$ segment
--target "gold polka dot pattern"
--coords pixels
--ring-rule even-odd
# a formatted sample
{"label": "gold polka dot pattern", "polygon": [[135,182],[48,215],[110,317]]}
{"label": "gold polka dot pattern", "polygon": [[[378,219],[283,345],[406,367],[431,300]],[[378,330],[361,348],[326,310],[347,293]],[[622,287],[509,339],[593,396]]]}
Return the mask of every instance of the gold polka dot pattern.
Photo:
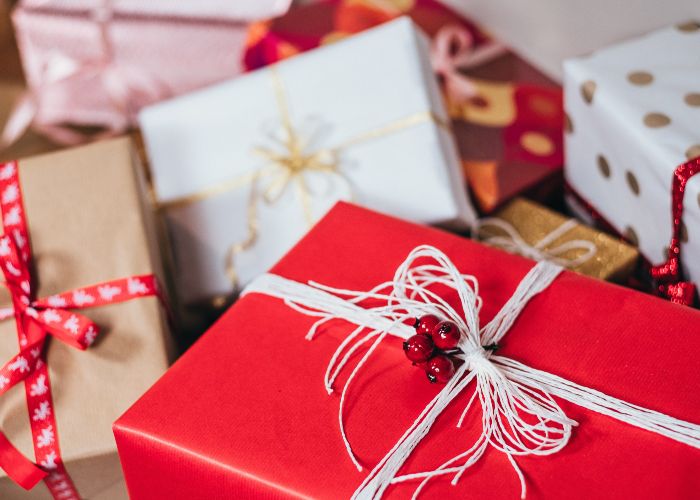
{"label": "gold polka dot pattern", "polygon": [[629,73],[627,77],[629,82],[635,85],[643,86],[651,84],[653,81],[653,76],[650,72],[644,71],[635,71],[630,73]]}
{"label": "gold polka dot pattern", "polygon": [[597,86],[595,82],[590,80],[584,82],[581,86],[581,93],[583,98],[586,103],[591,104],[593,100],[595,92]]}
{"label": "gold polka dot pattern", "polygon": [[700,107],[700,92],[693,92],[686,94],[684,97],[684,101],[688,106],[695,107]]}
{"label": "gold polka dot pattern", "polygon": [[597,162],[598,168],[600,172],[604,178],[610,178],[611,174],[611,170],[608,162],[606,158],[602,155],[597,155]]}
{"label": "gold polka dot pattern", "polygon": [[626,171],[626,180],[629,187],[633,194],[637,197],[640,193],[640,188],[639,183],[635,175],[630,171]]}
{"label": "gold polka dot pattern", "polygon": [[565,132],[570,134],[573,133],[574,129],[573,122],[569,114],[565,112],[565,122],[564,126]]}
{"label": "gold polka dot pattern", "polygon": [[679,24],[675,27],[680,31],[686,33],[690,33],[695,32],[700,30],[700,22],[695,21],[692,21],[680,24]]}
{"label": "gold polka dot pattern", "polygon": [[699,156],[700,156],[700,144],[695,144],[691,146],[690,147],[686,152],[686,158],[690,160]]}
{"label": "gold polka dot pattern", "polygon": [[632,245],[636,247],[640,246],[639,245],[639,240],[636,232],[631,226],[627,226],[623,233],[623,237]]}
{"label": "gold polka dot pattern", "polygon": [[643,121],[646,126],[652,128],[658,128],[666,126],[670,124],[671,120],[668,116],[663,113],[657,112],[650,112],[645,115]]}

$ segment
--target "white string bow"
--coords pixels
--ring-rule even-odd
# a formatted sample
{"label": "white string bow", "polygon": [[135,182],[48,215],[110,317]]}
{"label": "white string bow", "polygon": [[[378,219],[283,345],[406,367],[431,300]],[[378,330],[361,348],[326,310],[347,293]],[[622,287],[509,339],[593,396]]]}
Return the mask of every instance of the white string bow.
{"label": "white string bow", "polygon": [[[457,324],[461,333],[458,358],[463,362],[449,381],[421,413],[394,446],[372,470],[353,495],[354,499],[379,499],[391,484],[414,480],[421,480],[413,495],[415,499],[430,479],[444,475],[453,475],[452,484],[456,484],[465,472],[480,459],[490,446],[506,455],[521,482],[521,499],[526,495],[525,478],[514,458],[518,456],[545,456],[558,452],[567,444],[576,422],[568,417],[555,400],[555,396],[590,410],[700,449],[700,426],[631,404],[528,366],[509,358],[496,355],[482,347],[498,343],[508,331],[530,299],[547,288],[563,269],[547,261],[540,262],[527,273],[509,300],[488,324],[480,327],[479,314],[482,302],[478,292],[478,281],[474,276],[462,274],[443,252],[426,245],[415,248],[397,270],[393,280],[380,284],[366,292],[338,289],[312,282],[307,285],[269,274],[260,276],[243,293],[260,293],[283,299],[288,306],[304,314],[319,318],[308,331],[307,338],[311,340],[323,324],[335,319],[345,320],[357,326],[340,345],[330,361],[324,380],[326,390],[332,394],[335,380],[361,347],[369,346],[352,370],[341,392],[339,411],[340,432],[351,460],[359,470],[364,470],[355,455],[344,428],[343,409],[349,385],[380,343],[390,335],[404,339],[413,335],[412,320],[427,313]],[[478,439],[464,451],[430,471],[399,475],[400,469],[446,407],[473,382],[474,391],[457,424],[459,428],[477,398],[482,408],[482,432]],[[435,285],[446,286],[457,292],[461,307],[459,312],[432,290]],[[381,303],[372,307],[360,306],[368,301]]]}
{"label": "white string bow", "polygon": [[[494,217],[489,217],[478,220],[473,229],[473,234],[487,244],[501,248],[511,253],[518,254],[537,261],[546,260],[558,265],[568,268],[574,268],[586,262],[595,256],[597,249],[596,245],[591,241],[580,239],[569,240],[553,248],[548,248],[552,243],[578,225],[575,220],[569,219],[549,233],[533,245],[528,244],[514,226],[502,219]],[[488,226],[497,227],[505,234],[485,237],[480,236],[481,229]],[[563,255],[574,250],[584,252],[574,257],[564,257]]]}

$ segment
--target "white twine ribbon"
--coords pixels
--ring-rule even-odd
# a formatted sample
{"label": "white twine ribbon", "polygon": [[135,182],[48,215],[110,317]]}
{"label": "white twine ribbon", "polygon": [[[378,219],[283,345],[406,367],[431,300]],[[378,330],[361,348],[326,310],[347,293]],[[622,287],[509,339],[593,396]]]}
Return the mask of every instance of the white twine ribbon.
{"label": "white twine ribbon", "polygon": [[[344,319],[357,326],[340,345],[331,359],[324,380],[326,390],[331,394],[336,378],[359,349],[369,346],[352,370],[341,392],[339,412],[340,432],[351,460],[359,470],[363,469],[355,455],[344,428],[343,409],[349,385],[380,343],[390,335],[405,339],[416,333],[410,325],[416,317],[431,314],[456,323],[461,333],[458,358],[464,362],[436,397],[430,402],[396,444],[373,469],[353,495],[357,499],[379,499],[391,484],[413,480],[422,480],[413,495],[415,499],[430,479],[448,474],[453,476],[452,484],[456,484],[464,473],[481,458],[489,446],[505,453],[521,482],[521,499],[526,495],[525,478],[515,460],[517,456],[545,456],[558,452],[568,443],[575,421],[567,417],[553,397],[558,397],[590,410],[700,449],[700,426],[626,402],[485,350],[482,346],[498,343],[508,331],[530,299],[547,288],[563,269],[547,261],[538,262],[525,276],[510,299],[488,324],[480,327],[479,312],[482,302],[478,292],[478,281],[474,276],[462,274],[443,252],[426,245],[415,248],[397,270],[393,280],[380,284],[366,292],[338,289],[312,282],[306,285],[271,274],[263,275],[248,286],[244,293],[259,293],[282,299],[288,306],[301,313],[318,318],[306,336],[311,340],[323,324],[334,319]],[[474,391],[457,424],[459,428],[477,398],[482,408],[482,432],[474,445],[430,471],[398,475],[400,469],[446,407],[474,381]],[[461,306],[460,313],[430,289],[436,285],[445,286],[457,292]],[[380,303],[376,306],[362,307],[365,302]]]}
{"label": "white twine ribbon", "polygon": [[[510,252],[538,261],[548,261],[567,268],[574,268],[586,262],[595,256],[597,248],[593,242],[580,239],[570,240],[552,248],[548,248],[552,243],[565,234],[579,225],[575,220],[569,219],[533,245],[528,244],[513,225],[502,219],[494,217],[488,217],[476,222],[473,233],[482,241],[490,245],[498,247]],[[481,229],[486,226],[497,227],[506,234],[482,238],[479,233]],[[585,252],[573,258],[562,257],[562,255],[576,250]]]}

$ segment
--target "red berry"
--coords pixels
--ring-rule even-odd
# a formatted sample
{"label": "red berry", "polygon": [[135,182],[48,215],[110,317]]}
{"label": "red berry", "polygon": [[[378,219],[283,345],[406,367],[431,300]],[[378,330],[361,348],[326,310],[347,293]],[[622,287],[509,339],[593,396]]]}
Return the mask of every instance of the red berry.
{"label": "red berry", "polygon": [[415,327],[417,334],[431,335],[435,327],[440,321],[438,317],[432,314],[428,314],[422,316],[416,320]]}
{"label": "red berry", "polygon": [[448,382],[455,372],[455,366],[452,360],[447,355],[439,354],[429,360],[426,365],[426,374],[431,383],[444,383]]}
{"label": "red berry", "polygon": [[408,359],[414,363],[419,363],[427,361],[433,353],[434,348],[434,344],[432,340],[428,335],[418,334],[412,336],[403,343],[403,348]]}
{"label": "red berry", "polygon": [[450,321],[442,321],[436,325],[432,332],[432,338],[436,347],[442,350],[447,350],[457,348],[460,338],[460,332],[458,326],[454,323]]}

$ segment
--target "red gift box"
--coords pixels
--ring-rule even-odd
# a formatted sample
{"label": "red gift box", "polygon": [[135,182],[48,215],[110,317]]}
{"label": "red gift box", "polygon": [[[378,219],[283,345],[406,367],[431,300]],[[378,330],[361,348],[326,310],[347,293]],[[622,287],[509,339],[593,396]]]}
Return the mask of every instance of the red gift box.
{"label": "red gift box", "polygon": [[[323,380],[330,358],[349,330],[345,321],[328,322],[310,343],[304,336],[316,319],[297,312],[276,298],[252,292],[241,298],[142,399],[115,423],[115,434],[130,494],[133,499],[285,497],[348,498],[443,386],[428,383],[423,372],[406,361],[398,338],[383,342],[351,383],[345,404],[345,429],[365,472],[358,472],[349,459],[338,431],[338,395],[326,393]],[[499,354],[632,403],[692,422],[697,421],[700,395],[697,390],[700,342],[700,313],[643,294],[565,271],[545,290],[531,300],[502,341]],[[434,229],[422,227],[341,203],[269,272],[300,282],[313,281],[350,290],[366,290],[393,277],[396,268],[416,245],[431,244],[446,253],[460,271],[477,276],[483,304],[480,314],[483,323],[493,318],[534,263]],[[579,423],[565,449],[547,457],[515,457],[525,476],[529,498],[632,498],[639,499],[688,498],[700,489],[700,450],[557,399],[564,412]],[[449,405],[408,460],[401,473],[431,470],[470,447],[481,433],[481,411],[472,409],[460,429],[455,426],[470,396],[468,389]],[[506,456],[492,448],[452,487],[449,476],[431,480],[421,497],[469,496],[476,498],[519,498],[521,485]],[[410,481],[390,487],[389,498],[408,498],[418,484]],[[341,388],[349,374],[344,372],[337,384]],[[454,306],[456,297],[444,297]]]}

